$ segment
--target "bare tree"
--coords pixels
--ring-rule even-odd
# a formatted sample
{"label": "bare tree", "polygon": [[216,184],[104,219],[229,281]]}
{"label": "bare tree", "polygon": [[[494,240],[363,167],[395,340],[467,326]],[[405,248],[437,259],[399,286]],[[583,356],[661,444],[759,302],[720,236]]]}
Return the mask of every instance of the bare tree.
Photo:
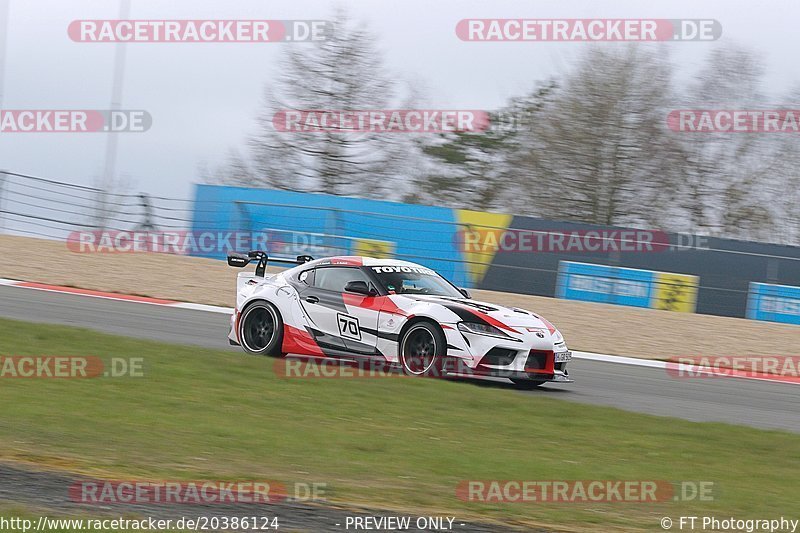
{"label": "bare tree", "polygon": [[[795,132],[786,134],[770,134],[779,138],[772,140],[781,144],[780,148],[776,150],[777,154],[774,164],[777,168],[775,173],[767,183],[770,200],[769,205],[774,213],[775,223],[772,240],[784,244],[800,245],[800,170],[800,139]],[[794,87],[783,100],[784,105],[789,109],[800,109],[800,87]]]}
{"label": "bare tree", "polygon": [[431,137],[421,137],[417,141],[423,154],[428,158],[424,172],[419,172],[414,181],[414,191],[406,196],[406,201],[480,210],[525,212],[528,205],[523,197],[525,193],[516,181],[517,174],[508,167],[514,164],[512,155],[528,150],[529,146],[522,147],[520,140],[524,143],[530,140],[520,133],[528,128],[536,121],[535,116],[555,87],[554,82],[547,82],[530,95],[512,99],[506,107],[489,114],[489,127],[483,131],[470,131],[446,133]]}
{"label": "bare tree", "polygon": [[540,216],[602,224],[652,224],[662,222],[667,216],[674,174],[672,170],[675,154],[665,132],[663,116],[671,97],[672,68],[663,50],[631,46],[589,49],[580,59],[575,67],[564,79],[559,88],[532,117],[533,121],[517,141],[516,149],[510,157],[510,172],[515,173],[519,194],[528,200],[528,212]]}
{"label": "bare tree", "polygon": [[337,11],[333,31],[322,41],[308,46],[296,45],[288,50],[281,64],[280,74],[265,90],[264,105],[257,119],[258,131],[249,141],[250,161],[246,162],[243,158],[232,158],[220,179],[231,178],[239,184],[283,189],[344,195],[387,197],[394,188],[391,180],[413,163],[409,153],[415,146],[393,139],[391,135],[372,132],[338,131],[311,132],[281,131],[273,124],[277,112],[284,111],[306,111],[337,110],[354,111],[386,108],[395,96],[396,82],[385,70],[374,36],[362,25],[353,23],[343,11]]}
{"label": "bare tree", "polygon": [[211,184],[221,184],[237,186],[247,186],[257,182],[250,164],[242,154],[236,149],[230,148],[228,152],[228,157],[225,164],[212,170],[207,166],[209,165],[205,162],[199,166],[198,172],[203,182]]}
{"label": "bare tree", "polygon": [[[703,69],[682,91],[675,88],[674,69],[664,46],[610,45],[588,49],[563,76],[541,83],[528,94],[510,100],[506,106],[491,114],[493,126],[487,131],[425,135],[332,131],[317,133],[280,132],[274,127],[273,118],[278,110],[360,110],[385,108],[398,98],[399,83],[383,67],[374,35],[339,11],[332,38],[308,48],[292,48],[287,52],[280,75],[265,91],[265,102],[246,157],[232,149],[225,167],[209,178],[215,182],[387,199],[481,210],[492,210],[605,225],[623,225],[792,243],[800,242],[800,176],[794,170],[800,157],[800,140],[793,136],[732,133],[697,134],[669,131],[666,118],[672,109],[752,109],[766,105],[760,89],[761,61],[746,49],[727,47],[712,51]],[[402,107],[413,107],[419,96],[410,90]],[[793,92],[791,101],[800,100],[800,90]]]}
{"label": "bare tree", "polygon": [[[772,213],[766,207],[775,175],[778,171],[776,155],[783,150],[782,144],[777,137],[754,133],[693,133],[677,132],[672,135],[680,141],[683,155],[680,204],[686,213],[690,231],[734,237],[769,239],[774,222]],[[762,62],[748,50],[735,47],[726,47],[712,51],[704,66],[687,89],[682,108],[710,109],[751,109],[764,106],[764,97],[760,90],[760,81],[763,74]]]}

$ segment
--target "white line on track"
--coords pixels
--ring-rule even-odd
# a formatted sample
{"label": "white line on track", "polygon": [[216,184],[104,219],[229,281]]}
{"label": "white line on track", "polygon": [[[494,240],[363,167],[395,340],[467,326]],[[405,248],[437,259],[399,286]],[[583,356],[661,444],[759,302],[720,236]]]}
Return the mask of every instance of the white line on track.
{"label": "white line on track", "polygon": [[181,302],[167,305],[170,307],[192,310],[226,314],[230,315],[234,312],[234,308],[194,303]]}
{"label": "white line on track", "polygon": [[[680,376],[695,377],[699,374],[720,377],[720,369],[695,365],[657,360],[612,355],[572,350],[573,358],[578,359],[660,369],[668,369]],[[126,296],[100,292],[87,294],[78,292],[66,287],[49,286],[45,287],[36,287],[20,286],[24,281],[0,278],[0,286],[15,286],[21,288],[95,298],[114,300],[132,303],[138,303],[198,311],[208,312],[231,315],[235,309],[229,307],[183,302],[154,302],[143,300],[133,300]],[[726,376],[727,377],[800,385],[799,381],[781,379],[781,376],[770,376],[766,377],[742,375]]]}

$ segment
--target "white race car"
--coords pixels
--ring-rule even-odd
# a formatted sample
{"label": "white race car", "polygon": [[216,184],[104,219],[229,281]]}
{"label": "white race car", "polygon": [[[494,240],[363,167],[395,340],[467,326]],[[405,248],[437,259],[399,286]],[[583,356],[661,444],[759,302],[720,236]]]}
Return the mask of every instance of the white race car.
{"label": "white race car", "polygon": [[288,354],[333,358],[345,361],[367,361],[394,366],[405,373],[415,375],[472,375],[506,377],[522,388],[534,388],[546,382],[571,382],[566,367],[571,355],[560,332],[547,320],[530,311],[471,300],[467,290],[458,288],[429,268],[406,261],[347,256],[314,260],[308,256],[298,256],[296,266],[275,275],[266,275],[267,253],[255,251],[247,255],[233,254],[228,256],[228,265],[242,268],[252,261],[259,262],[255,271],[238,274],[236,308],[231,320],[230,343],[241,346],[247,353],[278,356]]}

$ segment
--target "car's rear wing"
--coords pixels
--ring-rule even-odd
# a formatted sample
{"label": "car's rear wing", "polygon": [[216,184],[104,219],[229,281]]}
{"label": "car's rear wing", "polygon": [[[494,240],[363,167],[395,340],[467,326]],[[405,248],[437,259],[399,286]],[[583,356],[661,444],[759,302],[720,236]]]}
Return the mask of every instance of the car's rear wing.
{"label": "car's rear wing", "polygon": [[[246,254],[234,253],[230,253],[227,257],[227,262],[229,266],[240,268],[244,267],[254,260],[258,261],[255,271],[255,276],[264,277],[269,258],[266,252],[257,250],[253,250]],[[313,257],[309,255],[298,255],[294,263],[299,264],[303,264],[313,260]],[[274,260],[278,262],[291,263],[293,262],[289,260],[279,259]]]}

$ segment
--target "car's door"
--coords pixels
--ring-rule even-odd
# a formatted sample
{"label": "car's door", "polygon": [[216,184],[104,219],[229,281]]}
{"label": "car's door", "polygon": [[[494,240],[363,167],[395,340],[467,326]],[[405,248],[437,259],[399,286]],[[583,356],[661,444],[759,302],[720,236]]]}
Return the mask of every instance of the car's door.
{"label": "car's door", "polygon": [[349,281],[370,281],[366,274],[358,267],[340,266],[320,266],[315,269],[312,282],[300,292],[301,304],[312,321],[316,340],[321,345],[349,351],[374,351],[375,339],[374,334],[367,335],[363,328],[374,330],[377,324],[377,311],[359,309],[352,305],[363,300],[364,296],[345,293],[345,287]]}

